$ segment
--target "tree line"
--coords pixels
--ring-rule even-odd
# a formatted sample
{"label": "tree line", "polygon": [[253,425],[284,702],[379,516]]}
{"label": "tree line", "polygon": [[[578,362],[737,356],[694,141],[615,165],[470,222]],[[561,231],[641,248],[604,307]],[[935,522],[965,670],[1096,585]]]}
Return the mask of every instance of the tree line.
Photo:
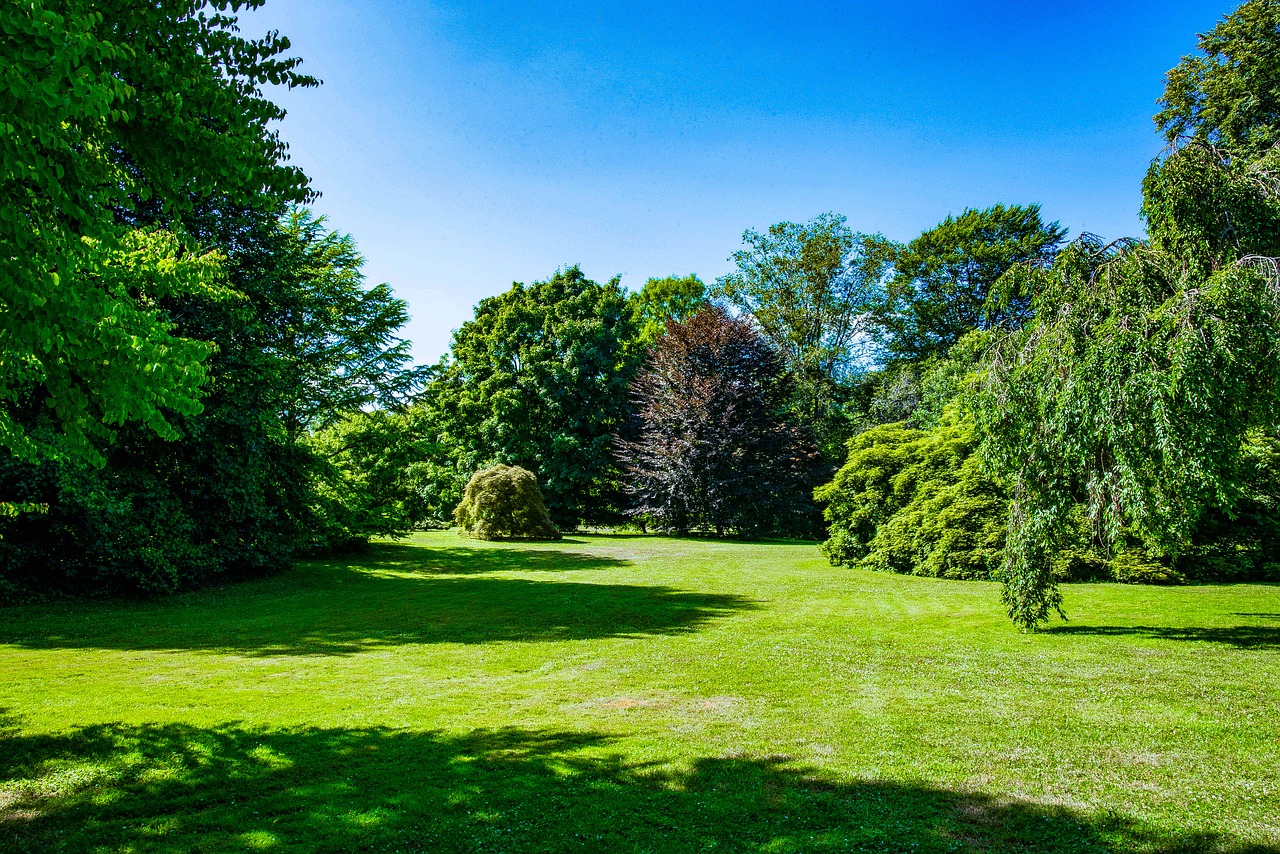
{"label": "tree line", "polygon": [[817,537],[832,563],[946,577],[1002,579],[1011,617],[1032,628],[1060,607],[1059,581],[1094,577],[1130,581],[1280,577],[1276,434],[1280,212],[1275,167],[1280,118],[1280,1],[1250,0],[1200,40],[1200,51],[1170,71],[1156,121],[1171,147],[1154,160],[1142,187],[1147,238],[1109,243],[1087,234],[1072,240],[1033,203],[966,209],[905,243],[854,230],[836,213],[745,232],[729,274],[708,285],[693,275],[651,279],[634,294],[572,266],[481,301],[438,364],[415,368],[400,334],[408,309],[386,285],[367,285],[354,241],[305,209],[314,194],[270,124],[284,114],[263,95],[263,85],[312,86],[282,35],[243,39],[231,3],[69,3],[33,3],[3,12],[0,261],[0,597],[52,592],[157,592],[271,570],[302,554],[359,548],[372,537],[450,521],[474,472],[499,463],[536,472],[550,519],[561,528],[627,525],[678,533]]}

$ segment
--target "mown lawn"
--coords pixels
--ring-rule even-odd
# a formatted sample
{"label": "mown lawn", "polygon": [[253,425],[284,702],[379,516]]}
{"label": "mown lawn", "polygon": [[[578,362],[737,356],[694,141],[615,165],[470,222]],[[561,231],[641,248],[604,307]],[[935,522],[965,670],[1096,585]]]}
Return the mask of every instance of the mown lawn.
{"label": "mown lawn", "polygon": [[441,532],[381,546],[359,560],[309,563],[279,577],[147,603],[75,603],[0,610],[0,849],[7,851],[904,851],[1280,850],[1280,587],[1259,585],[1170,588],[1082,585],[1067,588],[1069,623],[1035,635],[1020,634],[1005,620],[995,586],[831,569],[811,544],[749,544],[580,535],[547,546],[478,544]]}

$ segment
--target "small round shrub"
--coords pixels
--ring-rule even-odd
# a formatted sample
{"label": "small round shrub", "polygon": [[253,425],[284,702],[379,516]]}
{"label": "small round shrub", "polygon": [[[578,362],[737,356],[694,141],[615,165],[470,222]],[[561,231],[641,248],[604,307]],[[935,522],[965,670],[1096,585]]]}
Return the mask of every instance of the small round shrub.
{"label": "small round shrub", "polygon": [[462,501],[454,511],[454,518],[464,534],[479,539],[493,540],[510,539],[558,539],[562,536],[550,519],[535,476],[524,468],[499,464],[476,472],[466,485]]}

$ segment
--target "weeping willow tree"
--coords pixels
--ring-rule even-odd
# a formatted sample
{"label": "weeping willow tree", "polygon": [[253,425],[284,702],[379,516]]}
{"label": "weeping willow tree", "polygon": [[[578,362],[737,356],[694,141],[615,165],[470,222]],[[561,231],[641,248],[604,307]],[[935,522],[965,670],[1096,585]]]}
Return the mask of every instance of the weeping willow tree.
{"label": "weeping willow tree", "polygon": [[1064,249],[1050,269],[1014,268],[1013,286],[1034,294],[1035,319],[991,349],[975,407],[985,458],[1013,484],[1007,544],[1000,572],[1010,616],[1021,626],[1032,629],[1063,609],[1049,566],[1071,532],[1072,507],[1083,505],[1096,545],[1105,548],[1136,537],[1152,552],[1175,558],[1186,547],[1196,523],[1209,509],[1231,514],[1244,493],[1247,439],[1255,431],[1276,426],[1280,412],[1280,217],[1280,101],[1280,1],[1250,0],[1200,39],[1200,55],[1188,57],[1169,73],[1157,122],[1171,146],[1150,168],[1142,189],[1149,240],[1106,244],[1087,236]]}
{"label": "weeping willow tree", "polygon": [[1152,550],[1174,558],[1186,545],[1201,515],[1211,507],[1230,511],[1241,497],[1245,480],[1243,442],[1251,430],[1274,424],[1280,409],[1280,278],[1273,260],[1249,257],[1202,275],[1170,254],[1146,244],[1100,245],[1084,239],[1067,248],[1050,271],[1022,271],[1037,294],[1037,321],[993,349],[976,410],[987,461],[1010,476],[1013,497],[1006,550],[1000,573],[1011,618],[1030,629],[1061,609],[1061,596],[1050,574],[1051,561],[1073,534],[1072,507],[1083,504],[1096,544],[1111,548],[1127,533],[1140,539]]}

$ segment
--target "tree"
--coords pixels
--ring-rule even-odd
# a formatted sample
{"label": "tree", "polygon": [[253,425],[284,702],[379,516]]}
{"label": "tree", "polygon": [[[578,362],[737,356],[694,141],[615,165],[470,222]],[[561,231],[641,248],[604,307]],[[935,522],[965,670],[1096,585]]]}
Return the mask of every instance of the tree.
{"label": "tree", "polygon": [[1178,258],[1137,243],[1111,249],[1080,241],[1067,249],[1049,271],[1028,270],[1023,274],[1037,294],[1035,323],[1004,340],[993,356],[977,409],[989,461],[1013,483],[1010,534],[1002,571],[1010,614],[1023,627],[1034,628],[1060,607],[1061,597],[1050,574],[1053,557],[1062,548],[1074,505],[1084,504],[1097,543],[1111,549],[1130,531],[1156,553],[1174,557],[1184,550],[1205,510],[1219,506],[1229,512],[1244,494],[1243,439],[1253,430],[1273,425],[1280,414],[1280,380],[1274,368],[1280,349],[1280,279],[1248,264],[1226,266],[1207,276],[1191,275]]}
{"label": "tree", "polygon": [[1010,287],[1035,295],[1035,321],[994,350],[977,408],[987,458],[1012,481],[1013,505],[1004,564],[1005,598],[1014,621],[1030,629],[1042,623],[1062,602],[1048,568],[1070,526],[1071,507],[1083,504],[1097,544],[1115,549],[1125,537],[1136,537],[1150,554],[1173,559],[1188,549],[1202,520],[1214,514],[1230,515],[1250,495],[1250,437],[1274,427],[1280,414],[1280,261],[1248,255],[1275,245],[1277,171],[1267,148],[1278,137],[1272,84],[1280,55],[1280,4],[1250,0],[1201,40],[1204,56],[1187,58],[1170,73],[1157,123],[1178,146],[1150,171],[1144,184],[1144,210],[1152,236],[1149,244],[1129,240],[1108,246],[1082,239],[1061,253],[1051,269],[1014,268]]}
{"label": "tree", "polygon": [[306,436],[305,445],[315,456],[315,496],[312,503],[315,519],[309,530],[311,550],[322,551],[364,546],[371,536],[399,536],[429,520],[432,509],[423,493],[432,448],[428,442],[421,407],[391,411],[382,409],[349,413],[333,423]]}
{"label": "tree", "polygon": [[1250,0],[1222,21],[1210,32],[1199,37],[1200,55],[1187,56],[1166,75],[1166,85],[1155,120],[1171,146],[1168,155],[1153,162],[1144,182],[1143,213],[1153,245],[1206,272],[1247,255],[1280,256],[1280,151],[1274,147],[1280,136],[1280,7],[1276,0]]}
{"label": "tree", "polygon": [[851,232],[844,217],[828,213],[803,224],[784,222],[773,225],[763,234],[748,229],[743,236],[745,247],[731,256],[738,270],[718,280],[712,293],[751,318],[781,355],[795,383],[795,406],[798,417],[814,428],[828,453],[837,453],[848,434],[840,409],[839,386],[866,362],[866,311],[879,296],[879,289],[888,265],[888,241],[879,236]]}
{"label": "tree", "polygon": [[[137,420],[164,437],[176,436],[169,414],[198,412],[209,346],[176,333],[154,302],[181,293],[208,295],[219,284],[213,265],[186,262],[204,253],[155,235],[133,235],[133,213],[146,206],[161,212],[164,226],[183,236],[182,219],[205,199],[219,196],[233,204],[271,207],[308,198],[306,177],[286,163],[286,146],[268,126],[284,112],[262,96],[263,83],[310,87],[318,82],[297,72],[298,59],[284,57],[289,41],[275,33],[256,41],[239,37],[233,10],[261,2],[234,3],[167,0],[144,4],[122,0],[36,0],[6,5],[0,19],[0,163],[0,444],[29,459],[45,453],[77,453],[101,464],[94,440],[110,439],[115,425]],[[16,416],[34,406],[47,406],[60,425],[52,445],[25,430]],[[167,271],[160,281],[130,282],[115,272],[124,254],[138,264]]]}
{"label": "tree", "polygon": [[500,464],[475,473],[468,482],[462,499],[455,511],[455,519],[463,532],[475,538],[491,540],[506,539],[561,539],[561,534],[550,520],[535,476],[525,469]]}
{"label": "tree", "polygon": [[1002,289],[998,283],[1006,271],[1018,264],[1049,264],[1066,233],[1056,222],[1043,224],[1039,206],[996,205],[984,210],[967,209],[958,217],[949,216],[938,225],[892,252],[893,273],[883,301],[873,309],[876,328],[890,355],[896,359],[916,360],[943,355],[969,331],[1020,326],[1032,316],[1031,293]]}
{"label": "tree", "polygon": [[561,527],[617,521],[623,505],[618,466],[612,455],[613,435],[625,426],[629,408],[627,390],[639,364],[635,328],[624,294],[615,278],[603,285],[589,280],[576,265],[532,285],[517,283],[501,295],[480,301],[474,318],[455,333],[450,354],[423,397],[435,432],[433,438],[452,458],[456,478],[497,462],[521,467],[537,473],[552,520]]}
{"label": "tree", "polygon": [[1213,30],[1198,37],[1199,55],[1188,56],[1166,74],[1166,86],[1154,121],[1171,145],[1191,139],[1221,147],[1249,160],[1268,153],[1280,138],[1280,4],[1275,0],[1249,0],[1220,22]]}
{"label": "tree", "polygon": [[779,354],[743,319],[731,318],[719,307],[704,307],[686,321],[670,323],[651,350],[649,361],[633,387],[640,425],[638,439],[620,442],[620,452],[628,461],[629,483],[635,499],[633,514],[653,521],[661,528],[682,533],[695,529],[734,531],[746,537],[766,532],[807,534],[814,507],[809,500],[818,454],[803,432],[786,423],[787,379]]}
{"label": "tree", "polygon": [[[185,229],[203,244],[220,247],[228,296],[181,293],[159,300],[155,308],[181,336],[218,344],[207,362],[209,377],[200,413],[168,415],[176,437],[165,441],[143,425],[123,424],[112,441],[98,444],[104,465],[96,469],[70,453],[37,462],[0,455],[0,493],[48,510],[0,520],[0,587],[47,593],[157,593],[277,570],[298,554],[361,544],[372,534],[406,530],[408,514],[395,504],[413,487],[387,471],[419,453],[372,430],[342,433],[351,446],[334,448],[327,435],[296,442],[289,420],[300,394],[293,349],[284,348],[299,317],[310,323],[335,304],[328,271],[300,267],[298,236],[290,232],[282,213],[212,201],[188,214]],[[324,400],[331,409],[315,409],[315,423],[332,422],[363,398],[359,390],[329,386]],[[56,448],[59,441],[52,413],[37,407],[21,424],[28,433]],[[339,343],[338,332],[361,336],[363,326],[339,312],[331,316],[330,339],[338,352],[358,352],[360,348]]]}
{"label": "tree", "polygon": [[639,292],[631,295],[628,299],[640,344],[644,347],[650,346],[663,332],[668,321],[682,321],[707,303],[706,286],[695,273],[684,277],[672,276],[660,278],[650,278]]}
{"label": "tree", "polygon": [[407,306],[385,282],[366,289],[361,268],[364,262],[351,235],[327,230],[325,217],[314,217],[307,209],[293,208],[281,219],[282,240],[277,243],[274,260],[283,280],[276,308],[280,320],[268,345],[275,354],[285,396],[282,401],[285,429],[295,441],[305,430],[328,427],[344,415],[373,406],[396,408],[405,405],[426,381],[430,368],[409,366],[411,342],[397,336],[397,331],[408,321]]}

